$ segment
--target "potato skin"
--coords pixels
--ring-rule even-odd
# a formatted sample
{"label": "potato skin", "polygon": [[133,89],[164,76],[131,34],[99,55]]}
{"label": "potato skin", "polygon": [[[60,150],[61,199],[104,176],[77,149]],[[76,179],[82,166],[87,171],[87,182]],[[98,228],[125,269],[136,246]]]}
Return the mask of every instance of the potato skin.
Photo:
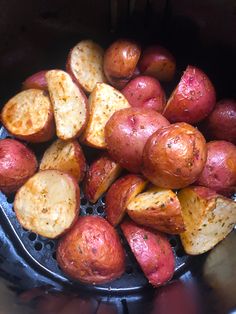
{"label": "potato skin", "polygon": [[43,90],[47,90],[47,85],[46,76],[47,70],[43,70],[36,73],[35,73],[26,79],[22,84],[22,89],[24,90],[34,88]]}
{"label": "potato skin", "polygon": [[206,143],[204,137],[197,129],[186,123],[176,123],[159,130],[149,138],[144,148],[142,172],[154,185],[165,188],[176,189],[184,187],[196,181],[203,169],[206,161],[207,155]]}
{"label": "potato skin", "polygon": [[121,228],[137,260],[149,282],[151,284],[155,287],[159,286],[164,284],[171,279],[174,273],[175,263],[174,255],[170,245],[166,237],[163,233],[144,227],[136,225],[134,222],[127,220],[121,224]]}
{"label": "potato skin", "polygon": [[148,138],[159,129],[170,124],[161,114],[151,109],[143,108],[129,108],[115,112],[108,121],[105,127],[105,139],[110,156],[123,167],[131,172],[138,173],[141,171],[142,155],[144,146]]}
{"label": "potato skin", "polygon": [[225,141],[212,141],[207,143],[207,160],[204,168],[200,176],[196,182],[197,185],[203,186],[207,187],[216,191],[227,195],[236,190],[236,146],[229,142]]}
{"label": "potato skin", "polygon": [[138,76],[130,81],[121,91],[128,101],[132,107],[136,107],[149,108],[155,110],[161,114],[163,110],[165,105],[166,100],[165,93],[160,84],[159,81],[152,77],[146,76]]}
{"label": "potato skin", "polygon": [[147,183],[142,177],[137,175],[130,174],[120,178],[112,184],[108,191],[106,195],[105,204],[105,211],[107,216],[107,220],[114,226],[120,223],[125,214],[128,203],[139,193],[144,189]]}
{"label": "potato skin", "polygon": [[97,216],[81,216],[73,227],[64,237],[60,239],[57,250],[57,260],[59,265],[66,274],[72,278],[88,284],[99,284],[111,281],[121,276],[125,268],[125,256],[124,251],[119,239],[118,235],[115,230],[104,218]]}
{"label": "potato skin", "polygon": [[206,118],[213,109],[216,102],[216,96],[214,87],[209,79],[205,73],[201,70],[193,66],[188,66],[175,90],[172,93],[162,114],[172,123],[177,122],[184,122],[194,124]]}
{"label": "potato skin", "polygon": [[149,75],[152,76],[161,81],[167,82],[172,80],[174,76],[176,68],[176,62],[174,57],[173,56],[166,48],[159,46],[155,45],[157,46],[151,46],[146,48],[143,52],[138,65],[141,73],[145,75]]}
{"label": "potato skin", "polygon": [[104,73],[111,85],[118,89],[120,89],[124,87],[132,76],[136,69],[136,66],[138,62],[141,52],[140,46],[133,41],[123,39],[119,39],[110,45],[105,52],[104,57]]}
{"label": "potato skin", "polygon": [[38,164],[35,156],[33,152],[28,148],[24,145],[18,141],[13,139],[4,139],[0,141],[0,190],[4,193],[8,194],[14,192],[20,187],[36,172]]}

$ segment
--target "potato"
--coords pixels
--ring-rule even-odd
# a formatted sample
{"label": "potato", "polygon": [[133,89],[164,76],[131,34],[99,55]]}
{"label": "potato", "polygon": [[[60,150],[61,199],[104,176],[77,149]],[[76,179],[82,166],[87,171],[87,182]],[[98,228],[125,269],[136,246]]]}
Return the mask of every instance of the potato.
{"label": "potato", "polygon": [[73,81],[69,74],[61,70],[51,70],[47,72],[46,76],[50,97],[53,105],[53,109],[55,118],[56,128],[56,133],[59,138],[63,140],[67,140],[78,137],[83,130],[87,122],[88,118],[88,105],[86,97],[82,91]]}
{"label": "potato", "polygon": [[14,208],[18,221],[25,229],[30,230],[41,235],[48,238],[55,238],[61,235],[71,227],[76,220],[79,212],[80,204],[80,190],[74,178],[65,173],[55,170],[45,170],[37,173],[26,182],[17,192],[14,203]]}
{"label": "potato", "polygon": [[236,192],[236,146],[229,142],[225,141],[212,141],[207,143],[207,160],[204,168],[201,174],[196,183],[198,185],[207,187],[212,189],[220,193],[225,193]]}
{"label": "potato", "polygon": [[181,204],[184,222],[187,230],[180,235],[184,250],[191,255],[196,255],[204,253],[210,250],[218,243],[226,237],[233,228],[236,223],[236,202],[219,195],[214,191],[208,188],[195,186],[196,187],[189,187],[182,190],[178,193],[178,197]]}
{"label": "potato", "polygon": [[145,49],[143,52],[138,65],[141,73],[145,75],[149,75],[152,76],[161,81],[167,82],[172,80],[175,74],[176,66],[175,58],[173,56],[166,48],[156,45],[155,46],[151,46]]}
{"label": "potato", "polygon": [[122,89],[132,77],[136,69],[137,64],[141,53],[141,50],[138,44],[132,41],[123,39],[119,39],[110,45],[106,51],[104,57],[104,64],[103,66],[105,75],[109,83],[118,89]]}
{"label": "potato", "polygon": [[119,175],[121,171],[121,167],[108,156],[105,152],[101,157],[94,161],[90,166],[86,174],[84,182],[84,193],[86,197],[90,202],[95,203],[107,190],[110,186],[116,179]]}
{"label": "potato", "polygon": [[169,125],[169,122],[160,114],[152,109],[142,108],[129,108],[127,109],[119,110],[118,112],[114,113],[105,126],[105,140],[107,144],[107,148],[109,153],[113,159],[126,169],[132,172],[137,173],[141,171],[142,155],[144,146],[149,137],[160,128]]}
{"label": "potato", "polygon": [[132,107],[140,107],[153,109],[158,112],[162,113],[166,102],[165,93],[160,84],[156,79],[148,76],[138,76],[130,81],[121,91],[128,101]]}
{"label": "potato", "polygon": [[107,220],[114,226],[118,225],[124,217],[126,210],[127,206],[133,199],[136,195],[142,192],[145,187],[147,182],[140,176],[129,174],[122,177],[113,183],[109,189],[106,195],[105,202],[105,211],[107,216]]}
{"label": "potato", "polygon": [[68,73],[70,73],[74,80],[79,83],[79,84],[86,92],[90,93],[94,88],[99,81],[101,83],[107,81],[103,72],[103,58],[104,52],[102,48],[97,44],[91,40],[81,40],[76,46],[72,48],[68,57],[67,62],[66,68]]}
{"label": "potato", "polygon": [[81,141],[88,145],[96,148],[105,149],[106,145],[104,131],[105,126],[107,122],[114,112],[124,108],[129,108],[130,106],[128,102],[124,96],[118,91],[112,87],[107,84],[103,83],[98,83],[90,95],[89,99],[89,103],[90,113],[88,124],[84,133],[82,136]]}
{"label": "potato", "polygon": [[234,143],[236,146],[236,100],[230,99],[223,99],[217,103],[213,110],[204,122],[204,125],[209,133],[212,139],[221,140],[225,140]]}
{"label": "potato", "polygon": [[156,287],[164,284],[171,279],[174,273],[175,263],[174,255],[168,240],[165,235],[155,230],[152,230],[146,227],[139,226],[132,222],[128,220],[121,224],[121,228],[126,238],[137,261],[142,269],[150,284]]}
{"label": "potato", "polygon": [[74,227],[60,240],[57,250],[57,261],[63,271],[72,278],[88,284],[99,284],[111,281],[121,276],[125,269],[125,256],[123,248],[120,242],[119,237],[115,230],[104,218],[97,216],[81,216],[78,220]]}
{"label": "potato", "polygon": [[188,66],[180,80],[180,82],[172,93],[162,114],[171,122],[186,122],[192,124],[194,124],[206,118],[211,111],[212,111],[216,101],[216,96],[214,87],[210,80],[204,72],[197,68],[193,66]]}
{"label": "potato", "polygon": [[8,194],[14,192],[21,186],[36,172],[38,164],[37,165],[37,160],[34,154],[31,150],[21,143],[13,139],[2,139],[0,142],[0,190],[4,193]]}
{"label": "potato", "polygon": [[4,106],[1,115],[1,119],[3,124],[8,131],[16,137],[23,140],[31,142],[44,142],[50,140],[54,136],[55,130],[53,115],[53,109],[49,98],[45,92],[41,90],[35,89],[29,89],[19,93],[10,99]]}
{"label": "potato", "polygon": [[184,231],[185,228],[181,211],[181,207],[178,199],[175,193],[171,190],[155,187],[151,187],[146,191],[134,197],[132,201],[128,204],[127,208],[127,212],[131,219],[137,223],[166,233],[173,234],[178,234]]}
{"label": "potato", "polygon": [[22,84],[22,88],[23,90],[30,89],[36,89],[47,90],[47,85],[46,76],[47,70],[43,70],[36,73],[35,73],[26,79]]}
{"label": "potato", "polygon": [[76,140],[63,141],[58,139],[46,150],[40,163],[40,170],[54,169],[65,172],[73,176],[79,182],[83,180],[86,170],[86,162],[84,154],[80,145]]}
{"label": "potato", "polygon": [[206,143],[204,137],[197,129],[186,123],[176,123],[163,128],[159,130],[148,139],[143,152],[143,161],[142,172],[153,184],[163,188],[174,189],[182,188],[196,181],[203,169],[206,161],[207,155]]}

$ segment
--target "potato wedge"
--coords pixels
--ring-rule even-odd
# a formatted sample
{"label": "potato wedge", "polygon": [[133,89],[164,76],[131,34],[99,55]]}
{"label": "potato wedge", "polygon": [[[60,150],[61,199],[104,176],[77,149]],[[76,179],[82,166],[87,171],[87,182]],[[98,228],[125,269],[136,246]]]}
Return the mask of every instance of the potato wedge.
{"label": "potato wedge", "polygon": [[77,219],[80,206],[80,190],[74,178],[65,173],[54,170],[46,170],[37,173],[26,182],[17,192],[14,203],[14,209],[19,223],[25,228],[48,238],[55,238],[59,236],[69,229]]}
{"label": "potato wedge", "polygon": [[52,102],[56,125],[56,132],[58,137],[63,140],[67,140],[78,137],[83,130],[87,122],[88,114],[88,106],[86,97],[82,91],[73,81],[69,74],[61,70],[51,70],[47,72],[46,76],[50,97]]}
{"label": "potato wedge", "polygon": [[120,223],[125,214],[127,206],[129,203],[135,196],[143,191],[147,183],[147,181],[140,176],[130,174],[122,177],[112,184],[106,195],[105,204],[105,209],[107,216],[107,220],[114,226]]}
{"label": "potato wedge", "polygon": [[91,40],[84,40],[79,42],[76,46],[72,48],[68,57],[67,62],[67,70],[71,75],[75,81],[79,83],[82,88],[87,92],[90,93],[94,88],[98,82],[102,83],[107,81],[103,72],[103,59],[104,51],[101,46],[100,46]]}
{"label": "potato wedge", "polygon": [[86,170],[86,162],[84,154],[80,145],[76,140],[64,141],[59,139],[52,143],[52,144],[45,152],[41,161],[40,166],[40,170],[54,169],[65,172],[73,176],[79,182],[83,180]]}
{"label": "potato wedge", "polygon": [[41,90],[35,89],[29,89],[19,93],[10,99],[4,106],[1,115],[1,119],[3,124],[7,130],[17,138],[31,142],[44,142],[50,140],[53,136],[55,132],[55,128],[53,116],[53,109],[49,98],[45,92]]}
{"label": "potato wedge", "polygon": [[118,111],[118,110],[130,107],[129,103],[123,95],[118,91],[109,85],[104,83],[98,83],[90,95],[89,100],[90,115],[88,123],[85,131],[82,137],[82,141],[88,145],[97,148],[105,149],[106,147],[104,129],[107,122],[114,112]]}
{"label": "potato wedge", "polygon": [[176,194],[172,190],[161,188],[156,187],[152,187],[145,192],[138,195],[128,204],[127,208],[127,212],[130,217],[137,223],[142,225],[147,226],[160,231],[171,234],[178,234],[184,231],[185,228],[181,211],[181,206]]}
{"label": "potato wedge", "polygon": [[86,197],[90,202],[95,203],[107,190],[116,179],[119,175],[121,171],[121,167],[115,162],[105,153],[91,164],[87,172],[84,183],[84,193]]}
{"label": "potato wedge", "polygon": [[236,202],[219,195],[214,191],[208,188],[202,187],[189,187],[183,189],[177,194],[181,204],[184,222],[187,230],[180,235],[183,246],[186,252],[191,255],[196,255],[204,253],[210,250],[230,233],[236,223]]}

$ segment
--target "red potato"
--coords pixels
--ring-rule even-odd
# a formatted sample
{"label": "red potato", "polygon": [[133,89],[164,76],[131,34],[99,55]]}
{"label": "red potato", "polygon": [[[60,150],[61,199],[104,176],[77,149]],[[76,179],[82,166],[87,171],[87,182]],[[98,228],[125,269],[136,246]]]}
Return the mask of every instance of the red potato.
{"label": "red potato", "polygon": [[8,194],[14,192],[20,187],[36,172],[38,164],[36,158],[34,154],[31,150],[21,143],[15,140],[11,139],[4,139],[0,141],[0,190],[4,193]]}
{"label": "red potato", "polygon": [[153,184],[163,188],[178,189],[189,185],[196,181],[196,180],[200,175],[206,162],[207,154],[206,142],[202,134],[197,129],[186,123],[176,123],[163,128],[154,133],[147,141],[143,153],[143,161],[142,172]]}
{"label": "red potato", "polygon": [[226,194],[230,194],[232,192],[236,192],[236,146],[229,142],[223,141],[212,141],[207,144],[207,160],[204,168],[200,176],[196,182],[197,185],[204,186],[212,189],[220,193]]}
{"label": "red potato", "polygon": [[165,93],[160,84],[156,79],[151,77],[145,76],[138,76],[130,81],[124,88],[121,92],[122,92],[132,107],[136,107],[149,108],[161,113],[163,111],[166,101]]}
{"label": "red potato", "polygon": [[152,76],[161,81],[167,82],[172,80],[175,74],[176,66],[176,62],[174,57],[173,56],[166,48],[159,46],[155,45],[157,46],[151,46],[145,49],[143,52],[138,65],[141,73],[145,75],[149,75]]}
{"label": "red potato", "polygon": [[66,66],[68,73],[70,73],[74,80],[79,83],[79,84],[86,92],[90,93],[94,88],[99,81],[101,83],[107,81],[103,72],[103,57],[104,53],[103,49],[99,45],[94,42],[90,40],[84,40],[79,42],[76,46],[72,48],[68,57]]}
{"label": "red potato", "polygon": [[22,86],[23,90],[30,89],[36,89],[47,90],[47,85],[46,76],[47,70],[43,70],[36,73],[35,73],[26,79],[22,84]]}
{"label": "red potato", "polygon": [[109,46],[105,52],[104,59],[104,64],[103,66],[105,75],[109,83],[118,89],[122,89],[132,77],[135,71],[141,52],[139,45],[132,41],[123,39],[119,39]]}
{"label": "red potato", "polygon": [[214,87],[209,79],[205,73],[201,70],[193,66],[188,66],[183,75],[179,83],[171,95],[163,112],[163,115],[171,122],[184,122],[194,124],[206,118],[213,109],[216,102],[216,96]]}
{"label": "red potato", "polygon": [[17,192],[14,202],[14,209],[18,220],[22,227],[48,238],[55,238],[66,232],[75,222],[78,216],[80,205],[80,190],[74,178],[65,173],[55,170],[45,170],[37,173],[26,182]]}
{"label": "red potato", "polygon": [[160,114],[152,109],[142,108],[130,108],[116,111],[108,121],[105,127],[105,139],[110,156],[124,168],[132,172],[137,173],[141,171],[142,155],[144,146],[149,137],[160,128],[169,125],[169,122]]}
{"label": "red potato", "polygon": [[55,130],[53,111],[52,105],[49,98],[45,92],[41,90],[35,89],[29,89],[19,93],[10,99],[4,106],[1,115],[1,119],[3,124],[8,131],[16,137],[23,140],[31,142],[44,142],[50,140],[54,136]]}
{"label": "red potato", "polygon": [[175,260],[173,252],[171,247],[166,236],[162,233],[153,230],[146,227],[139,226],[132,222],[128,220],[121,224],[121,228],[129,244],[134,255],[142,269],[150,284],[151,284],[155,287],[163,285],[171,279],[174,273],[175,264]]}
{"label": "red potato", "polygon": [[88,284],[99,284],[108,282],[120,277],[125,269],[125,256],[123,248],[120,242],[119,237],[115,230],[104,218],[97,216],[84,216],[79,218],[77,222],[74,226],[59,242],[57,250],[57,261],[63,271],[72,278]]}
{"label": "red potato", "polygon": [[69,140],[78,137],[82,132],[86,125],[88,118],[88,102],[87,98],[83,92],[73,81],[69,74],[61,70],[51,70],[47,72],[46,76],[48,87],[49,92],[52,103],[56,126],[56,133],[59,138],[63,140]]}
{"label": "red potato", "polygon": [[84,182],[84,193],[86,197],[90,202],[95,203],[107,190],[110,186],[116,179],[119,175],[121,171],[121,167],[114,161],[105,153],[91,164],[86,174]]}
{"label": "red potato", "polygon": [[220,101],[216,104],[216,105],[213,110],[204,122],[204,125],[209,133],[210,133],[211,138],[217,140],[225,140],[233,143],[236,144],[236,100],[230,99],[225,99]]}
{"label": "red potato", "polygon": [[64,141],[59,139],[52,143],[52,144],[44,153],[43,157],[40,163],[40,170],[54,169],[65,172],[73,176],[79,182],[83,180],[86,170],[86,162],[84,154],[80,145],[76,140]]}
{"label": "red potato", "polygon": [[126,209],[130,201],[132,201],[135,196],[143,191],[146,186],[147,182],[140,176],[129,174],[119,179],[112,184],[106,195],[105,204],[105,211],[107,216],[107,220],[114,226],[118,225],[121,221],[126,213]]}

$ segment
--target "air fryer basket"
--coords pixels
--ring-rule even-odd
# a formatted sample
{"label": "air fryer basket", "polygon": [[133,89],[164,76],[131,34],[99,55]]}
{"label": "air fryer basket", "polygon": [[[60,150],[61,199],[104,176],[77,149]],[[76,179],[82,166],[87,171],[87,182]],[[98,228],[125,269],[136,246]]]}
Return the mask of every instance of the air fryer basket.
{"label": "air fryer basket", "polygon": [[[67,54],[70,48],[81,39],[92,38],[106,47],[113,39],[120,37],[129,37],[138,40],[142,45],[160,43],[169,48],[176,56],[179,74],[189,64],[194,64],[205,70],[213,81],[217,91],[217,98],[228,97],[235,97],[236,73],[235,51],[236,43],[236,6],[234,1],[208,1],[132,0],[68,1],[62,0],[22,1],[12,0],[7,1],[1,0],[0,27],[1,44],[0,49],[1,104],[19,90],[21,82],[29,75],[41,69],[54,68],[64,68]],[[120,231],[122,242],[126,250],[126,273],[119,279],[106,285],[92,286],[70,281],[61,271],[55,259],[56,241],[50,240],[23,229],[17,221],[12,207],[14,195],[7,197],[0,192],[0,275],[14,285],[16,290],[20,291],[42,286],[52,287],[59,290],[77,291],[84,296],[93,296],[101,301],[108,299],[116,305],[117,313],[149,313],[155,301],[155,294],[142,273]],[[236,242],[236,235],[234,230],[230,237],[209,254],[194,258],[185,255],[178,237],[170,236],[169,240],[174,251],[176,260],[175,280],[194,283],[199,292],[202,311],[209,313],[225,313],[236,308],[236,301],[228,291],[236,287],[235,277],[236,261],[233,256],[234,252],[227,256]],[[81,194],[81,215],[104,215],[104,200],[103,196],[95,205],[88,202]],[[47,145],[31,145],[39,158]],[[0,138],[5,138],[9,136],[3,127],[0,127]],[[96,154],[93,149],[87,149],[86,153],[91,160]],[[218,279],[218,274],[222,274],[223,280]],[[173,86],[168,86],[170,92]],[[222,260],[225,266],[222,270]]]}

